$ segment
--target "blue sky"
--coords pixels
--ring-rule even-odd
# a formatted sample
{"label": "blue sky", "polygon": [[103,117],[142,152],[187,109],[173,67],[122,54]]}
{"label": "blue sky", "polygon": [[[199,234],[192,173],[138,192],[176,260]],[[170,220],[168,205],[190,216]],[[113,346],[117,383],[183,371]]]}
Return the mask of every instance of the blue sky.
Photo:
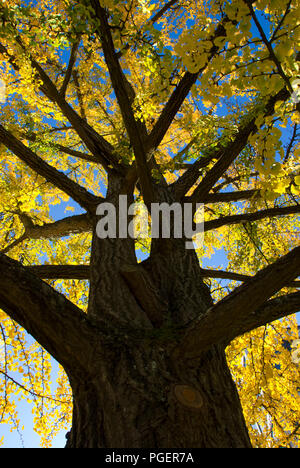
{"label": "blue sky", "polygon": [[[23,401],[17,403],[18,407],[19,414],[21,421],[21,426],[24,425],[24,431],[19,432],[15,430],[10,433],[10,426],[7,424],[0,424],[0,440],[3,435],[4,437],[4,445],[0,448],[38,448],[40,445],[40,437],[33,429],[33,416],[31,412],[31,406],[27,402]],[[64,448],[66,441],[65,436],[67,431],[63,431],[54,438],[52,448]],[[53,373],[55,374],[57,368],[57,364],[53,359]]]}

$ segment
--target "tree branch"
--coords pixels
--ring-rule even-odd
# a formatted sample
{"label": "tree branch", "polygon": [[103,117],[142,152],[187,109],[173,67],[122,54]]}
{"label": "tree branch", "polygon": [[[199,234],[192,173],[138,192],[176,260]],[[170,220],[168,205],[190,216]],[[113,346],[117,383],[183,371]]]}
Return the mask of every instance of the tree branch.
{"label": "tree branch", "polygon": [[0,254],[6,254],[17,245],[28,239],[53,239],[65,237],[78,234],[92,232],[93,226],[93,222],[92,218],[89,214],[77,215],[64,218],[58,221],[48,223],[41,225],[34,224],[30,217],[21,213],[17,213],[24,226],[24,232],[20,238],[14,241],[0,252]]}
{"label": "tree branch", "polygon": [[239,323],[232,334],[227,336],[226,344],[228,344],[235,338],[262,326],[264,326],[272,322],[296,313],[300,311],[300,292],[297,292],[281,296],[265,302],[264,304],[246,317],[243,323]]}
{"label": "tree branch", "polygon": [[200,158],[194,163],[191,165],[189,167],[186,171],[176,182],[172,184],[173,192],[176,198],[176,200],[181,201],[182,197],[195,185],[199,178],[202,169],[208,166],[214,159],[218,159],[219,155],[213,154],[213,155]]}
{"label": "tree branch", "polygon": [[[149,136],[146,146],[146,151],[150,153],[156,149],[157,149],[167,132],[175,117],[189,93],[192,87],[196,82],[202,72],[206,69],[207,64],[196,73],[186,72],[169,99]],[[213,36],[207,39],[212,42],[213,42],[216,38],[226,36],[226,31],[224,24],[230,21],[226,16],[217,27]],[[219,47],[214,45],[209,52],[208,63],[210,62],[219,50]]]}
{"label": "tree branch", "polygon": [[[247,275],[233,272],[229,271],[218,270],[204,269],[201,268],[201,275],[204,279],[205,278],[226,279],[241,282],[245,282],[249,281],[254,277]],[[300,286],[300,281],[292,281],[285,285],[286,286],[290,287],[299,288]]]}
{"label": "tree branch", "polygon": [[[160,19],[168,9],[172,7],[173,5],[174,4],[178,2],[178,0],[170,0],[167,4],[155,13],[150,19],[146,25],[152,25]],[[119,60],[130,47],[130,43],[126,43],[122,48],[117,54]],[[137,35],[141,34],[139,30]]]}
{"label": "tree branch", "polygon": [[277,207],[259,211],[252,213],[248,213],[237,215],[225,216],[215,220],[205,222],[204,229],[206,232],[212,230],[217,229],[221,227],[226,226],[243,223],[244,222],[251,222],[273,217],[280,216],[285,216],[300,213],[300,205],[293,205],[295,206],[281,207],[283,208]]}
{"label": "tree branch", "polygon": [[288,145],[284,159],[284,163],[286,163],[288,160],[290,156],[293,146],[294,143],[297,137],[297,130],[298,126],[299,125],[295,124],[293,129],[293,133],[290,141]]}
{"label": "tree branch", "polygon": [[[92,232],[93,224],[92,220],[88,214],[84,214],[65,218],[56,222],[39,225],[35,225],[33,222],[24,224],[25,232],[20,238],[15,240],[1,251],[0,254],[6,254],[19,244],[28,239],[55,239],[83,233]],[[44,279],[52,279],[52,275],[50,278],[38,274],[38,276]]]}
{"label": "tree branch", "polygon": [[[49,142],[45,143],[51,147],[55,148],[59,151],[70,156],[78,158],[95,164],[99,162],[98,161],[93,155],[76,150],[73,149],[54,142],[48,143]],[[23,138],[27,139],[29,141],[36,142],[38,137],[38,135],[34,133],[30,132],[32,133],[25,133],[23,134]]]}
{"label": "tree branch", "polygon": [[[93,222],[90,216],[86,214],[83,214],[64,218],[64,219],[51,223],[45,224],[41,226],[32,224],[33,225],[26,228],[26,238],[35,239],[46,239],[59,238],[71,235],[92,231]],[[299,205],[281,208],[272,208],[267,210],[263,210],[253,213],[248,213],[240,215],[227,216],[216,220],[208,221],[205,224],[205,231],[213,230],[226,225],[238,224],[244,222],[250,222],[276,216],[285,216],[299,213]]]}
{"label": "tree branch", "polygon": [[60,92],[63,97],[65,97],[68,85],[72,76],[72,73],[74,65],[75,65],[78,48],[80,41],[78,41],[72,45],[68,66]]}
{"label": "tree branch", "polygon": [[83,214],[64,218],[64,219],[52,223],[48,223],[41,226],[37,225],[33,225],[25,230],[26,237],[32,239],[52,239],[64,237],[74,234],[77,234],[85,232],[91,232],[93,224],[91,217],[87,214]]}
{"label": "tree branch", "polygon": [[44,161],[15,137],[0,124],[0,142],[2,143],[20,159],[39,175],[43,177],[49,182],[67,194],[81,206],[88,211],[93,210],[100,199],[70,179],[63,173],[54,168]]}
{"label": "tree branch", "polygon": [[[298,277],[300,273],[300,247],[298,247],[257,273],[251,280],[237,288],[230,294],[212,307],[201,317],[188,326],[186,330],[183,338],[175,351],[176,356],[179,353],[181,357],[192,358],[198,358],[204,350],[214,344],[228,344],[228,341],[239,335],[245,324],[250,320],[252,329],[256,328],[261,325],[261,320],[254,320],[257,310],[263,306],[265,302],[275,294],[288,283]],[[285,316],[284,311],[281,316]]]}
{"label": "tree branch", "polygon": [[[196,203],[200,200],[205,198],[216,183],[226,171],[241,152],[246,146],[250,135],[256,133],[258,129],[255,123],[257,117],[253,117],[246,125],[242,125],[234,140],[225,147],[222,151],[222,156],[220,157],[215,165],[206,175],[195,190],[191,198],[191,202]],[[264,109],[264,117],[271,116],[274,112],[274,107],[277,101],[285,101],[289,98],[290,94],[285,88],[270,98]],[[220,149],[216,152],[219,153]]]}
{"label": "tree branch", "polygon": [[279,74],[283,79],[286,84],[287,88],[290,92],[291,94],[293,93],[293,89],[290,82],[288,78],[284,72],[280,62],[276,56],[272,47],[271,43],[267,38],[263,29],[255,13],[252,5],[250,1],[246,0],[244,0],[244,1],[248,7],[251,15],[263,41],[267,48],[269,52],[271,60],[274,62],[277,68]]}
{"label": "tree branch", "polygon": [[114,154],[113,155],[114,150],[112,146],[89,125],[86,120],[79,116],[75,111],[65,100],[58,91],[53,83],[48,76],[36,61],[32,59],[32,66],[37,72],[43,83],[41,89],[46,96],[53,102],[57,104],[63,114],[68,120],[91,153],[95,156],[107,171],[109,170],[109,166],[113,164],[116,167],[118,167],[118,163]]}
{"label": "tree branch", "polygon": [[9,252],[18,245],[22,243],[27,237],[24,233],[22,236],[17,239],[14,240],[11,244],[7,245],[4,249],[0,250],[0,254],[7,254]]}
{"label": "tree branch", "polygon": [[158,21],[172,6],[178,2],[178,0],[170,0],[158,11],[152,16],[150,21],[151,21],[152,24]]}
{"label": "tree branch", "polygon": [[96,15],[100,22],[100,26],[98,32],[101,39],[102,47],[106,62],[109,72],[113,88],[115,92],[129,138],[135,154],[137,170],[137,174],[139,178],[142,192],[146,205],[149,206],[154,199],[154,192],[151,174],[147,162],[147,157],[142,138],[139,126],[134,116],[130,96],[128,90],[127,81],[122,70],[115,50],[110,28],[108,23],[106,11],[100,5],[96,0],[90,0]]}
{"label": "tree branch", "polygon": [[248,190],[238,191],[223,193],[209,193],[203,202],[208,204],[213,203],[227,203],[240,201],[247,200],[251,200],[261,198],[261,194],[260,190],[255,189],[252,189]]}
{"label": "tree branch", "polygon": [[59,293],[26,270],[21,264],[3,255],[0,255],[0,307],[15,321],[19,324],[30,334],[59,362],[64,366],[67,371],[75,365],[84,372],[83,356],[87,360],[93,351],[90,339],[89,326],[85,314],[76,306]]}
{"label": "tree branch", "polygon": [[26,267],[26,270],[40,278],[49,280],[54,279],[62,279],[66,280],[70,279],[79,280],[89,280],[90,276],[90,267],[87,265],[40,265],[38,266],[32,266]]}
{"label": "tree branch", "polygon": [[86,121],[87,121],[86,113],[85,110],[83,97],[80,86],[79,78],[77,70],[74,70],[73,73],[73,78],[77,94],[77,96],[80,108],[81,118]]}
{"label": "tree branch", "polygon": [[276,38],[278,32],[282,26],[288,14],[291,10],[290,8],[293,1],[289,0],[287,5],[286,10],[284,14],[278,24],[272,35],[271,40],[270,38],[270,43],[272,43]]}
{"label": "tree branch", "polygon": [[[101,136],[83,119],[76,112],[66,101],[64,97],[57,89],[52,81],[40,65],[31,57],[31,65],[42,82],[40,89],[50,101],[56,104],[72,126],[91,153],[95,156],[105,169],[109,172],[111,164],[112,165],[120,170],[121,168],[114,153],[113,147]],[[4,46],[0,43],[0,53],[5,54],[15,70],[20,71],[16,60],[14,56],[10,55]],[[25,49],[20,38],[16,38],[17,42],[25,52]]]}
{"label": "tree branch", "polygon": [[70,156],[84,160],[92,163],[97,164],[98,162],[97,158],[96,158],[90,154],[70,148],[64,146],[59,144],[51,144],[51,146],[53,146],[59,150],[61,152]]}
{"label": "tree branch", "polygon": [[225,174],[224,175],[224,181],[217,185],[212,189],[213,193],[218,193],[223,189],[235,183],[236,182],[247,181],[251,178],[256,177],[260,174],[256,171],[255,171],[248,174],[241,174],[235,177],[230,177]]}
{"label": "tree branch", "polygon": [[[261,198],[261,194],[260,190],[252,189],[249,190],[219,193],[210,193],[202,200],[197,201],[197,203],[213,204],[218,203],[226,203],[256,199]],[[191,197],[185,197],[183,200],[184,203],[191,203]]]}

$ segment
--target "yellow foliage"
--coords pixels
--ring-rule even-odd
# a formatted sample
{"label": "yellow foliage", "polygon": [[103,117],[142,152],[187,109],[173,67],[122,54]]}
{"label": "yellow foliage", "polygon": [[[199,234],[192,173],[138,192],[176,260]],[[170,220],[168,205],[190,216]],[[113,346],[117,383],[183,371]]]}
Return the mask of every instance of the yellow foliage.
{"label": "yellow foliage", "polygon": [[237,385],[253,445],[259,448],[300,447],[300,441],[297,429],[300,415],[300,409],[298,392],[299,372],[299,365],[292,356],[290,349],[291,344],[299,337],[296,318],[288,318],[274,323],[266,327],[254,331],[234,341],[227,350],[227,356],[234,379]]}
{"label": "yellow foliage", "polygon": [[[299,1],[290,1],[290,12],[283,16],[288,1],[255,1],[255,10],[269,18],[271,32],[278,30],[272,44],[275,60],[261,38],[255,36],[246,2],[200,1],[178,2],[153,25],[151,19],[167,2],[144,0],[126,1],[101,0],[101,5],[109,10],[112,33],[121,64],[134,90],[133,109],[136,117],[143,122],[150,133],[170,95],[189,73],[200,74],[155,155],[155,160],[161,167],[168,183],[174,183],[184,170],[176,170],[176,164],[191,162],[217,146],[231,142],[242,122],[254,121],[259,132],[251,134],[246,150],[227,171],[226,178],[220,181],[227,190],[232,182],[238,190],[260,190],[261,198],[243,202],[242,206],[250,212],[273,207],[278,200],[283,204],[300,195],[299,148],[291,147],[290,157],[286,158],[288,143],[283,139],[292,125],[300,123],[300,117],[294,101],[277,100],[273,115],[264,116],[264,103],[287,85],[282,73],[291,83],[298,77],[300,68],[296,57],[299,44]],[[93,21],[88,27],[82,16],[81,2],[44,0],[31,2],[28,10],[20,0],[4,0],[0,6],[10,12],[11,24],[0,24],[1,43],[7,52],[1,53],[0,78],[6,84],[6,101],[1,108],[1,116],[7,128],[35,151],[41,159],[64,173],[85,188],[101,195],[105,194],[106,174],[100,165],[68,155],[60,147],[83,152],[87,150],[61,110],[43,93],[33,60],[43,67],[52,83],[61,91],[68,67],[71,50],[80,38],[75,65],[77,80],[72,75],[66,89],[65,100],[83,120],[115,147],[119,160],[129,165],[135,159],[124,127],[119,106],[113,95],[107,68]],[[227,358],[238,389],[253,444],[257,447],[300,447],[299,433],[296,429],[300,418],[299,383],[299,348],[288,349],[282,344],[298,341],[297,320],[291,317],[254,331],[235,340],[227,350]],[[53,362],[48,354],[0,309],[0,423],[10,424],[12,430],[23,431],[15,396],[31,404],[35,431],[40,435],[42,447],[49,447],[56,434],[70,427],[72,414],[72,396],[67,376],[62,368],[57,368],[53,379]],[[25,234],[22,214],[39,226],[55,221],[52,210],[74,211],[69,197],[36,174],[0,145],[0,252]],[[232,271],[252,274],[299,243],[299,218],[263,220],[259,225],[246,223],[205,233],[205,245],[197,251],[199,258],[211,259],[218,250],[225,250]],[[46,239],[28,239],[11,250],[8,255],[26,265],[86,263],[91,247],[91,234],[79,234],[51,242]],[[87,281],[50,281],[53,286],[86,312],[89,288]],[[217,204],[205,211],[206,221],[222,216],[239,214],[241,208],[232,204]],[[176,161],[172,156],[179,153],[179,143],[186,143],[195,139],[194,146]],[[212,281],[216,300],[221,299],[228,290],[220,282]],[[227,16],[222,33],[215,34],[216,27],[224,12]],[[214,167],[214,160],[203,172]],[[139,247],[149,249],[147,242]],[[283,70],[278,70],[278,59]]]}

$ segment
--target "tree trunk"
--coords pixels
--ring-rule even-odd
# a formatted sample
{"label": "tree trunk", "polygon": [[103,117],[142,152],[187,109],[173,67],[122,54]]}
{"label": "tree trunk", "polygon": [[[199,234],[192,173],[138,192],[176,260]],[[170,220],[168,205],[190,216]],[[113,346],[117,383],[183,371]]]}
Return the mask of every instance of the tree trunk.
{"label": "tree trunk", "polygon": [[199,361],[187,363],[173,361],[166,356],[162,347],[150,345],[107,350],[106,360],[95,366],[94,374],[84,378],[74,380],[70,379],[73,391],[74,399],[73,427],[68,439],[67,448],[247,448],[251,447],[238,395],[226,363],[223,349],[214,348],[205,353]]}
{"label": "tree trunk", "polygon": [[[75,369],[68,370],[74,400],[73,425],[66,444],[68,448],[234,448],[251,446],[236,388],[232,380],[226,361],[224,347],[216,346],[204,351],[200,357],[194,360],[185,360],[173,352],[179,338],[178,330],[206,311],[212,304],[211,296],[201,277],[198,259],[193,251],[186,250],[182,241],[167,240],[154,242],[150,258],[138,266],[136,261],[133,241],[129,239],[100,239],[95,235],[93,240],[88,318],[95,323],[95,334],[90,341],[96,343],[93,358],[85,363],[85,375]],[[115,203],[121,188],[115,180],[109,187],[108,198]],[[102,328],[97,340],[97,328]]]}

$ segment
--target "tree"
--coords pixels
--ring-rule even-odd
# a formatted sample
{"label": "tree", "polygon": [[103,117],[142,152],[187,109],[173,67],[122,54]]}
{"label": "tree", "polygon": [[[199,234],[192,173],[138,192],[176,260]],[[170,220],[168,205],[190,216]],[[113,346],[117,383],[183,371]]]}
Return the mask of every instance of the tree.
{"label": "tree", "polygon": [[[299,281],[300,267],[299,226],[299,107],[298,90],[299,56],[296,51],[299,40],[299,2],[282,0],[271,2],[246,0],[242,2],[173,0],[167,2],[139,0],[129,2],[106,0],[55,1],[47,0],[29,4],[20,0],[6,0],[1,4],[1,77],[6,86],[6,102],[2,104],[0,130],[1,154],[1,252],[0,261],[1,353],[1,421],[20,427],[12,392],[20,391],[34,402],[36,427],[47,446],[56,431],[69,424],[72,410],[72,426],[67,438],[67,447],[126,447],[161,448],[286,446],[299,446],[298,330],[295,315],[300,309]],[[195,215],[198,203],[205,204],[205,244],[188,250],[185,238],[132,239],[129,235],[104,238],[97,236],[98,208],[109,202],[118,209],[119,195],[126,195],[128,205],[142,200],[149,210],[154,203],[190,203]],[[228,270],[204,269],[204,260],[221,247],[228,256]],[[50,384],[50,354],[61,365],[54,396]],[[54,220],[53,207],[62,203],[77,214]],[[17,370],[21,376],[19,380],[12,373]]]}

